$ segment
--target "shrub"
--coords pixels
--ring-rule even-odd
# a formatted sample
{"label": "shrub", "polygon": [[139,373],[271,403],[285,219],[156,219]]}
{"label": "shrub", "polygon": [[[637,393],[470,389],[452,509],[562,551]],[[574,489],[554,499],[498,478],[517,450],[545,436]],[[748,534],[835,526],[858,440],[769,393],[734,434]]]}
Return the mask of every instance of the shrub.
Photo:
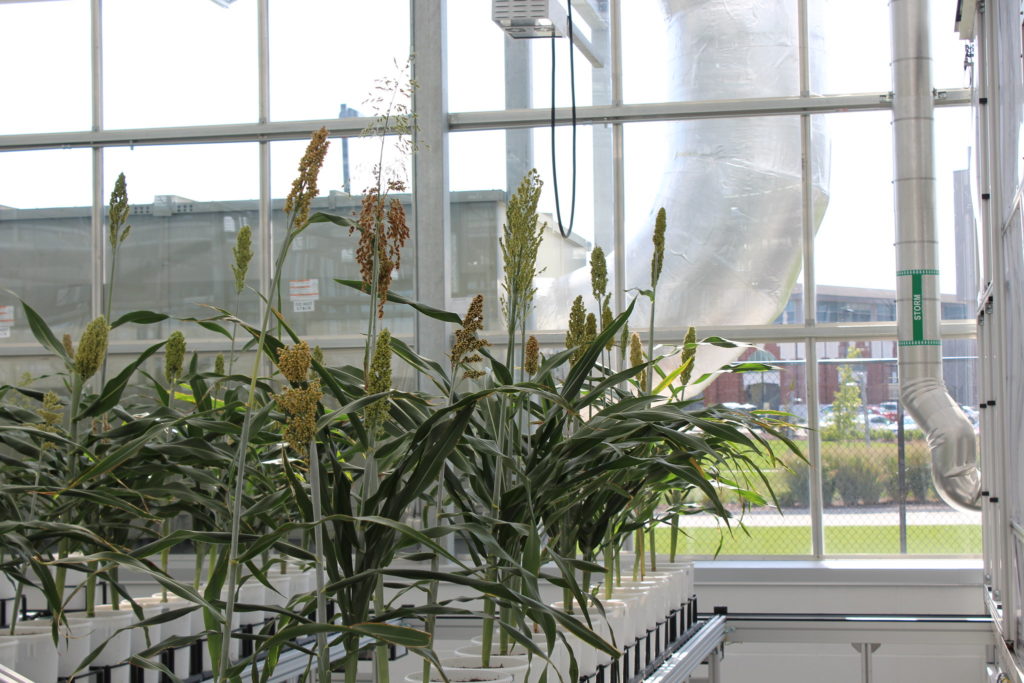
{"label": "shrub", "polygon": [[[939,499],[932,480],[931,469],[931,457],[927,449],[917,448],[908,448],[905,457],[905,470],[907,499],[922,503]],[[894,458],[888,468],[887,489],[894,502],[899,500],[898,460]]]}
{"label": "shrub", "polygon": [[833,474],[832,479],[835,489],[844,505],[851,506],[860,503],[867,505],[875,505],[880,501],[885,488],[883,484],[882,470],[874,460],[855,454],[845,454],[829,458]]}

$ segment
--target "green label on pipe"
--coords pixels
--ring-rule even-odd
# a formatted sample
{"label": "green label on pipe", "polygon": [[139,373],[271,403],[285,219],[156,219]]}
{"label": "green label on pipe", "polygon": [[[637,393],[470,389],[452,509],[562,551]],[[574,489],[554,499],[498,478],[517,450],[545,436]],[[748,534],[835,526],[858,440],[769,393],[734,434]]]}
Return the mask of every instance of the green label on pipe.
{"label": "green label on pipe", "polygon": [[924,337],[923,294],[922,275],[918,273],[912,274],[911,301],[911,306],[913,326],[912,341],[923,341]]}
{"label": "green label on pipe", "polygon": [[898,271],[896,276],[911,276],[911,295],[910,299],[912,326],[912,338],[908,340],[900,340],[899,346],[938,345],[940,341],[925,339],[924,334],[924,321],[923,276],[927,275],[938,276],[938,270],[932,269],[912,269]]}

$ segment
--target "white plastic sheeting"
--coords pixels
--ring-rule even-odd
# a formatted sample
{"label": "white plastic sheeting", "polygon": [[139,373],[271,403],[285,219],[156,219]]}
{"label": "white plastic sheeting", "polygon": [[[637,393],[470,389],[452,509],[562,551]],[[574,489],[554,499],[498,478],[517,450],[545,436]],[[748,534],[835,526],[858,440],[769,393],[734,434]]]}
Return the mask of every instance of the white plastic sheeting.
{"label": "white plastic sheeting", "polygon": [[[647,289],[650,285],[651,234],[657,209],[665,207],[667,215],[666,254],[657,293],[656,327],[769,324],[784,308],[801,267],[803,214],[800,117],[792,116],[763,117],[697,120],[673,123],[667,144],[672,154],[663,172],[658,193],[646,220],[628,219],[626,288]],[[662,0],[671,50],[671,98],[679,100],[722,100],[799,94],[799,35],[796,0]],[[585,268],[554,283],[549,295],[541,298],[538,319],[540,329],[562,328],[572,297],[589,292],[589,269]],[[812,179],[815,226],[827,203],[828,144],[823,117],[814,117],[811,126]],[[695,376],[735,359],[734,350],[700,349]],[[645,325],[649,309],[641,296],[633,328]],[[821,38],[812,28],[811,52],[820,50]]]}

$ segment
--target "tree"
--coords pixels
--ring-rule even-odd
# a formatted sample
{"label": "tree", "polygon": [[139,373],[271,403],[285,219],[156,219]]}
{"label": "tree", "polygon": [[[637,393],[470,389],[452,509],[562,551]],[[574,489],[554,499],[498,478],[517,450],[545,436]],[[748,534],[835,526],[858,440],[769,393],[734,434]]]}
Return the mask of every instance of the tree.
{"label": "tree", "polygon": [[[839,386],[833,398],[832,409],[832,423],[822,432],[825,438],[840,440],[849,440],[859,438],[861,429],[857,422],[857,417],[861,413],[862,405],[860,386],[855,376],[853,366],[849,364],[838,365],[838,378]],[[850,346],[846,358],[861,358],[861,350],[854,346]]]}

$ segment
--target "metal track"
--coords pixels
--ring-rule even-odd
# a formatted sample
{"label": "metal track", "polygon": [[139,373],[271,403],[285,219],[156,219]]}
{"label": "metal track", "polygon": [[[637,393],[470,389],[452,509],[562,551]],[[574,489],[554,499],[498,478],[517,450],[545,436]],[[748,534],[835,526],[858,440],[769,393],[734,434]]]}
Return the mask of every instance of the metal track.
{"label": "metal track", "polygon": [[[645,683],[681,683],[689,678],[699,665],[709,658],[715,659],[717,650],[722,646],[726,632],[726,615],[722,614],[713,617],[705,623],[695,635],[683,644],[667,659],[665,663],[650,676],[645,679]],[[708,680],[715,681],[714,677]]]}

